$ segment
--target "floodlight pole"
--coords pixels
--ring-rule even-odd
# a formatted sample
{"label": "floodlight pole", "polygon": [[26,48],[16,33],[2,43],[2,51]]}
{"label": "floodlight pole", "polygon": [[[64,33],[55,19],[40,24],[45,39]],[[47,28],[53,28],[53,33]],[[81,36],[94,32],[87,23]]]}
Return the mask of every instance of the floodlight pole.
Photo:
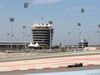
{"label": "floodlight pole", "polygon": [[[83,29],[83,34],[82,39],[84,39],[84,14],[83,16],[83,27],[82,31]],[[81,8],[81,13],[84,13],[84,8]]]}
{"label": "floodlight pole", "polygon": [[9,19],[11,23],[11,45],[10,50],[12,50],[12,36],[13,38],[12,31],[12,27],[13,29],[12,24],[13,21],[14,23],[14,18],[11,18]]}
{"label": "floodlight pole", "polygon": [[[83,32],[82,41],[84,38],[84,14],[83,17]],[[81,8],[81,13],[84,13],[84,8]],[[82,43],[82,52],[84,50],[83,45]]]}
{"label": "floodlight pole", "polygon": [[70,36],[71,32],[68,32],[69,36],[69,47],[71,44],[70,38],[71,40]]}
{"label": "floodlight pole", "polygon": [[79,28],[79,41],[78,41],[79,43],[81,38],[80,37],[81,34],[80,29],[81,23],[77,23],[77,24]]}
{"label": "floodlight pole", "polygon": [[[19,39],[17,39],[17,42],[19,42]],[[17,45],[17,51],[18,49],[18,43]]]}
{"label": "floodlight pole", "polygon": [[27,10],[29,2],[28,4],[28,2],[24,2],[24,8],[26,8],[26,36],[25,47],[25,51],[26,51],[27,39]]}
{"label": "floodlight pole", "polygon": [[25,31],[24,33],[25,26],[23,26],[23,49],[26,49],[24,48],[25,46],[24,37],[25,35]]}
{"label": "floodlight pole", "polygon": [[99,37],[100,35],[100,24],[98,25],[99,31]]}
{"label": "floodlight pole", "polygon": [[[98,45],[98,41],[99,39],[97,36],[96,41],[97,47]],[[96,31],[98,37],[99,32],[99,30]]]}
{"label": "floodlight pole", "polygon": [[79,28],[79,35],[78,46],[78,50],[79,48],[79,44],[81,40],[81,35],[80,37],[81,34],[80,29],[81,23],[77,23],[77,25]]}

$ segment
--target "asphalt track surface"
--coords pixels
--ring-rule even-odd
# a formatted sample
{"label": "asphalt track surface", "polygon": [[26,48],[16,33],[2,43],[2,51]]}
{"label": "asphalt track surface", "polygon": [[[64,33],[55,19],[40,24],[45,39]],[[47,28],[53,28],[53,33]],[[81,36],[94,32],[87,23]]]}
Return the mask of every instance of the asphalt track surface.
{"label": "asphalt track surface", "polygon": [[100,69],[100,65],[97,65],[93,66],[87,66],[81,67],[67,68],[58,68],[48,69],[44,69],[34,70],[30,70],[16,71],[12,71],[4,72],[0,72],[0,75],[18,75],[31,74],[35,74],[48,73],[61,72],[65,72],[78,71],[91,70]]}
{"label": "asphalt track surface", "polygon": [[[100,65],[96,65],[98,66],[95,65],[93,66],[86,66],[82,67],[68,68],[59,68],[45,69],[40,69],[36,70],[38,69],[34,70],[26,70],[16,71],[12,71],[0,72],[0,75],[20,75],[29,74],[42,73],[46,73],[59,72],[65,72],[74,71],[87,70],[91,70],[100,69]],[[20,59],[16,59],[6,60],[7,61],[6,62],[13,61],[18,61],[21,60],[19,61],[28,60],[43,59],[54,58],[56,57],[58,58],[61,57],[69,57],[78,56],[91,55],[100,55],[100,53],[91,53],[89,54],[79,54],[67,55],[57,56],[43,57],[39,58],[41,57],[31,58]],[[1,62],[5,62],[5,61],[5,60],[2,61],[0,61]]]}

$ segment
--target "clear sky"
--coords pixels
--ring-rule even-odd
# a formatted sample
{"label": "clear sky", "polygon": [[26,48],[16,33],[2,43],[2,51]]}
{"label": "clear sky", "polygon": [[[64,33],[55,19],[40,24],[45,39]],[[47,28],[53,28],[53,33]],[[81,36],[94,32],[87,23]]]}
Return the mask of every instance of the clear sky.
{"label": "clear sky", "polygon": [[91,70],[79,71],[66,72],[62,72],[54,73],[47,73],[35,74],[26,74],[29,75],[100,75],[100,69],[98,70]]}
{"label": "clear sky", "polygon": [[[39,23],[43,22],[46,23],[50,20],[54,21],[53,22],[53,26],[55,30],[54,31],[54,40],[53,44],[59,44],[59,42],[62,42],[63,45],[68,44],[66,45],[73,44],[77,44],[79,39],[79,33],[78,35],[79,29],[79,28],[77,25],[78,22],[82,23],[81,24],[80,31],[83,31],[84,29],[84,37],[89,43],[89,45],[94,44],[100,44],[100,39],[99,41],[100,35],[95,32],[98,30],[99,30],[98,25],[99,23],[100,25],[100,0],[0,0],[0,35],[0,41],[10,41],[11,23],[9,22],[9,18],[13,17],[15,20],[13,24],[13,32],[14,36],[13,39],[15,42],[18,38],[21,41],[23,41],[23,30],[22,26],[25,25],[25,13],[24,2],[29,2],[29,6],[27,12],[28,30],[28,35],[30,35],[30,37],[28,37],[28,41],[32,41],[31,32],[32,25],[35,23]],[[85,12],[83,13],[81,13],[81,8],[84,8],[85,10]],[[43,20],[41,20],[41,17],[43,17]],[[9,33],[9,36],[7,36],[7,33]],[[71,32],[70,34],[68,33]],[[82,35],[83,37],[83,34]]]}

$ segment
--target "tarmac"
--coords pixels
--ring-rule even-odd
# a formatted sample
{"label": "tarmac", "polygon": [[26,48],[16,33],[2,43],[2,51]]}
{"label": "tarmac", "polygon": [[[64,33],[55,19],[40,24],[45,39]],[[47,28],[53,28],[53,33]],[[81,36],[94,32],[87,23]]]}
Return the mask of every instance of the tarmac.
{"label": "tarmac", "polygon": [[27,58],[27,60],[25,59],[21,60],[22,58],[18,60],[18,58],[15,62],[15,59],[11,60],[10,59],[6,61],[4,60],[0,62],[0,72],[7,71],[13,71],[28,70],[32,69],[31,70],[33,69],[37,70],[38,69],[43,69],[54,68],[63,67],[73,64],[78,63],[82,63],[85,65],[83,66],[90,65],[96,65],[100,64],[100,53],[90,53],[86,54],[88,53],[79,54],[79,53],[75,55],[69,55],[69,54],[65,56],[66,55],[60,55],[62,56],[55,55],[54,57],[54,55],[50,57],[51,56],[46,56],[44,57],[43,55],[42,59],[38,57],[40,59],[37,59],[33,57],[34,58],[30,57],[32,58]]}
{"label": "tarmac", "polygon": [[0,75],[23,75],[27,74],[25,75],[30,74],[39,74],[46,73],[50,73],[63,72],[67,72],[78,71],[91,70],[99,70],[100,69],[100,65],[95,65],[97,66],[87,66],[81,67],[67,68],[59,68],[47,69],[43,69],[33,70],[29,70],[15,71],[10,71],[4,72],[0,72]]}
{"label": "tarmac", "polygon": [[[32,70],[32,73],[35,73],[34,70],[38,72],[36,73],[39,73],[43,70],[50,69],[51,71],[51,73],[54,69],[63,68],[60,70],[64,70],[62,69],[66,68],[66,66],[75,64],[76,63],[83,63],[84,68],[86,66],[96,66],[96,65],[100,66],[100,51],[96,51],[98,52],[87,52],[79,53],[81,52],[77,53],[67,53],[69,54],[65,53],[57,54],[57,53],[50,55],[34,56],[22,57],[21,59],[20,57],[9,59],[11,58],[5,59],[1,59],[0,62],[0,75],[2,75],[2,73],[4,73],[3,75],[7,74],[5,73],[10,73],[6,75],[10,75],[12,73],[17,73],[15,72],[19,73],[22,72],[23,75],[27,70],[27,72],[31,70]],[[100,67],[98,68],[99,70],[100,68]],[[70,69],[69,67],[68,69]]]}

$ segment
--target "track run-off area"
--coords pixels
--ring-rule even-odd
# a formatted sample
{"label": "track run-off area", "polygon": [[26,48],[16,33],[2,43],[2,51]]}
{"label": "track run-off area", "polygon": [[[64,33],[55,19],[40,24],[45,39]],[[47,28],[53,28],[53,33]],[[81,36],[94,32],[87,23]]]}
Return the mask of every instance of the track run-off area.
{"label": "track run-off area", "polygon": [[83,55],[78,54],[73,56],[73,54],[71,57],[69,53],[66,57],[65,55],[66,55],[65,53],[64,56],[58,57],[51,57],[50,59],[50,55],[48,59],[47,56],[45,59],[45,56],[43,60],[43,58],[41,59],[36,59],[22,60],[18,60],[17,58],[17,61],[9,61],[5,62],[7,61],[0,62],[0,72],[10,71],[14,71],[27,70],[31,70],[42,69],[57,68],[65,67],[69,65],[72,65],[76,63],[83,63],[83,66],[95,65],[99,65],[100,63],[100,52],[96,53],[98,54],[94,53],[96,54],[92,53],[93,54],[88,53],[90,54],[87,53]]}

